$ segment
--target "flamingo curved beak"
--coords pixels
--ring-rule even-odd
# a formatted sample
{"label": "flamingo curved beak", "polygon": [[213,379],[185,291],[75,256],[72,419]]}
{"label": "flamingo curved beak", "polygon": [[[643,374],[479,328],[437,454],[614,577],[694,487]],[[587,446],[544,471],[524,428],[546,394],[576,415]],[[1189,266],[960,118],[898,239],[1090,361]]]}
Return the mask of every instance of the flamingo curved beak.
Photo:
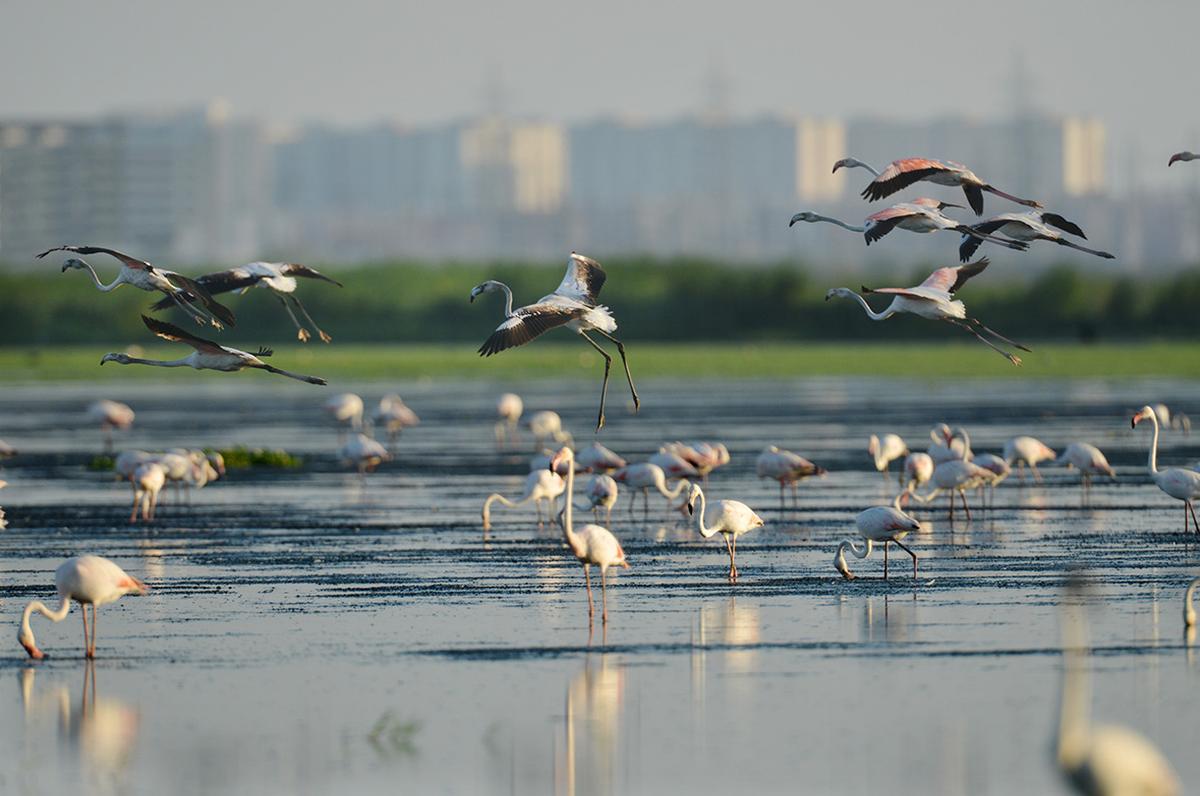
{"label": "flamingo curved beak", "polygon": [[1176,162],[1182,160],[1182,153],[1177,153],[1172,155],[1169,159],[1168,164],[1168,168]]}
{"label": "flamingo curved beak", "polygon": [[22,645],[30,657],[35,660],[40,660],[47,656],[31,642],[28,642],[21,640]]}

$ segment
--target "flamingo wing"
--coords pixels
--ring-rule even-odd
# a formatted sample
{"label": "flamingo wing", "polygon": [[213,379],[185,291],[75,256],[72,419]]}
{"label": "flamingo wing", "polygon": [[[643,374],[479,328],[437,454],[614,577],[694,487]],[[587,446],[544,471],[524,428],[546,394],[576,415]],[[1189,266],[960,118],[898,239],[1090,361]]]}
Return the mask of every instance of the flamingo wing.
{"label": "flamingo wing", "polygon": [[546,331],[564,325],[582,315],[586,309],[565,307],[553,304],[540,303],[519,308],[494,331],[481,346],[478,351],[481,356],[490,356],[504,350],[526,344]]}
{"label": "flamingo wing", "polygon": [[172,324],[142,315],[142,319],[147,328],[157,336],[168,341],[184,343],[203,353],[218,354],[227,354],[231,351],[217,343],[194,335]]}
{"label": "flamingo wing", "polygon": [[128,267],[140,270],[155,271],[154,267],[150,263],[112,249],[102,247],[71,245],[61,245],[47,250],[37,255],[39,259],[44,258],[47,254],[57,251],[65,251],[87,255],[100,253],[107,254],[119,260]]}
{"label": "flamingo wing", "polygon": [[554,293],[580,301],[590,306],[595,306],[600,292],[606,280],[606,273],[599,262],[572,251],[563,280]]}
{"label": "flamingo wing", "polygon": [[236,318],[231,310],[215,300],[206,288],[195,280],[173,271],[158,269],[154,269],[165,278],[176,288],[196,297],[206,310],[222,322],[230,326],[236,325]]}
{"label": "flamingo wing", "polygon": [[1087,237],[1083,231],[1078,225],[1058,214],[1042,212],[1040,215],[1042,221],[1051,226],[1068,233],[1082,238],[1087,240]]}
{"label": "flamingo wing", "polygon": [[915,214],[914,208],[901,205],[896,205],[868,216],[864,235],[867,245],[877,241],[894,229],[896,225]]}
{"label": "flamingo wing", "polygon": [[971,278],[977,275],[987,268],[990,263],[989,259],[985,257],[974,263],[955,267],[946,267],[937,269],[919,285],[923,288],[929,288],[951,294],[955,293]]}
{"label": "flamingo wing", "polygon": [[[253,286],[261,279],[262,275],[252,274],[244,265],[199,276],[193,281],[211,295],[229,292]],[[169,308],[174,305],[173,299],[169,295],[151,305],[151,309],[157,311]],[[182,301],[192,302],[196,299],[189,289],[187,294],[179,297]],[[173,273],[171,281],[178,282]]]}
{"label": "flamingo wing", "polygon": [[948,170],[946,165],[939,161],[921,158],[907,158],[892,162],[862,191],[861,196],[869,201],[876,201],[933,175]]}
{"label": "flamingo wing", "polygon": [[[959,248],[959,257],[961,262],[967,262],[975,253],[983,242],[981,238],[964,233]],[[969,226],[976,232],[987,235],[992,235],[1011,220],[998,217]]]}

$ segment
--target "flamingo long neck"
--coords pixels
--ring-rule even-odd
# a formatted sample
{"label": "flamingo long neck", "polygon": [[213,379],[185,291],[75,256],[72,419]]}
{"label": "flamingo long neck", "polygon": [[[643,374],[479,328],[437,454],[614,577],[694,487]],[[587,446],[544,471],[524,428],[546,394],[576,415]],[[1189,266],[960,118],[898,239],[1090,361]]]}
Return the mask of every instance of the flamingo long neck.
{"label": "flamingo long neck", "polygon": [[56,624],[66,618],[70,609],[70,598],[64,594],[59,608],[53,611],[40,601],[33,601],[27,604],[23,612],[21,627],[21,637],[29,639],[33,644],[33,635],[30,623],[31,614],[38,612]]}
{"label": "flamingo long neck", "polygon": [[1086,634],[1077,622],[1082,621],[1078,613],[1081,609],[1074,606],[1064,619],[1066,626],[1064,630],[1065,664],[1061,693],[1057,755],[1060,765],[1068,769],[1076,768],[1083,760],[1086,754],[1089,732],[1089,713],[1090,685],[1081,647],[1086,646]]}
{"label": "flamingo long neck", "polygon": [[861,295],[847,288],[842,288],[844,296],[851,297],[858,301],[869,318],[874,321],[883,321],[895,314],[892,304],[880,313],[876,313]]}
{"label": "flamingo long neck", "polygon": [[109,292],[120,286],[124,281],[124,272],[119,273],[112,283],[106,285],[102,283],[97,273],[91,264],[83,261],[84,266],[91,275],[96,286],[101,292]]}
{"label": "flamingo long neck", "polygon": [[702,490],[697,493],[697,505],[693,513],[693,522],[696,529],[704,538],[710,538],[717,533],[721,529],[717,527],[707,527],[705,523],[706,497]]}
{"label": "flamingo long neck", "polygon": [[661,481],[656,481],[655,485],[662,495],[670,500],[677,499],[685,489],[690,489],[691,483],[686,479],[680,479],[674,490],[668,490],[665,485],[665,478]]}
{"label": "flamingo long neck", "polygon": [[575,464],[573,454],[567,454],[568,467],[566,481],[566,498],[563,519],[563,527],[564,535],[569,546],[577,558],[582,559],[586,556],[586,546],[580,536],[573,531],[573,501],[575,473]]}
{"label": "flamingo long neck", "polygon": [[872,540],[868,538],[860,549],[852,539],[843,539],[839,544],[835,560],[835,565],[839,572],[845,574],[849,572],[845,562],[845,550],[849,549],[854,556],[859,559],[866,559],[871,553],[873,548],[873,544]]}
{"label": "flamingo long neck", "polygon": [[821,215],[816,215],[816,218],[822,221],[834,224],[850,231],[860,233],[864,233],[866,230],[865,226],[852,225],[835,218]]}
{"label": "flamingo long neck", "polygon": [[1159,471],[1157,467],[1157,451],[1159,439],[1159,424],[1156,416],[1151,412],[1150,419],[1153,425],[1153,435],[1148,457],[1148,466],[1149,470],[1152,475],[1157,475]]}
{"label": "flamingo long neck", "polygon": [[495,283],[498,287],[498,289],[502,290],[505,296],[505,317],[512,317],[513,295],[511,289],[504,283],[496,281]]}
{"label": "flamingo long neck", "polygon": [[856,160],[854,166],[863,168],[867,170],[871,173],[876,177],[880,176],[881,172],[871,165],[862,161]]}
{"label": "flamingo long neck", "polygon": [[132,357],[128,357],[128,363],[133,364],[139,364],[164,367],[191,367],[190,357],[185,357],[180,359],[167,361],[146,359]]}

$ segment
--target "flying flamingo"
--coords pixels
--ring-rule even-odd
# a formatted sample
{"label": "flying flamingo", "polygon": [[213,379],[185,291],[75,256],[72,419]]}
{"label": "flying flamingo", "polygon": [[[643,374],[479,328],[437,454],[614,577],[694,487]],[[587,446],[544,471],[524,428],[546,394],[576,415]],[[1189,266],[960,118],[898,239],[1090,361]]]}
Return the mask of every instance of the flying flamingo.
{"label": "flying flamingo", "polygon": [[890,463],[895,460],[909,453],[907,446],[899,435],[888,433],[881,438],[874,434],[870,435],[867,448],[868,454],[872,457],[875,469],[887,479],[890,474]]}
{"label": "flying flamingo", "polygon": [[824,475],[827,471],[794,452],[771,445],[765,449],[756,459],[756,472],[759,478],[769,478],[778,482],[780,490],[780,511],[785,510],[785,484],[790,485],[794,503],[798,503],[797,482],[807,477]]}
{"label": "flying flamingo", "polygon": [[571,252],[565,276],[555,291],[541,298],[536,303],[513,310],[511,289],[501,282],[489,280],[471,289],[470,300],[485,292],[502,291],[506,297],[505,320],[481,346],[479,352],[481,356],[489,356],[529,342],[549,329],[564,325],[584,338],[604,359],[605,365],[597,427],[602,429],[605,419],[604,410],[606,393],[612,357],[586,333],[593,330],[615,344],[622,360],[636,411],[641,403],[631,377],[623,343],[611,334],[618,327],[608,307],[597,304],[598,295],[607,277],[598,261]]}
{"label": "flying flamingo", "polygon": [[1086,619],[1078,603],[1077,587],[1072,587],[1067,596],[1074,598],[1066,605],[1062,617],[1064,672],[1060,690],[1059,723],[1056,746],[1056,754],[1059,768],[1078,792],[1096,796],[1115,796],[1119,794],[1139,794],[1143,796],[1173,796],[1181,791],[1180,783],[1170,764],[1156,747],[1138,733],[1119,725],[1092,725],[1090,718],[1091,689],[1088,670],[1084,657],[1089,646]]}
{"label": "flying flamingo", "polygon": [[1106,475],[1111,479],[1116,480],[1116,474],[1103,453],[1096,447],[1087,443],[1070,443],[1053,463],[1069,467],[1073,467],[1080,471],[1082,489],[1086,495],[1091,485],[1091,480],[1094,475]]}
{"label": "flying flamingo", "polygon": [[1197,521],[1192,501],[1200,497],[1200,473],[1194,470],[1179,468],[1170,468],[1160,471],[1157,466],[1157,453],[1159,433],[1159,423],[1154,411],[1150,406],[1145,406],[1131,418],[1131,427],[1135,427],[1141,420],[1149,420],[1153,423],[1154,432],[1149,454],[1148,467],[1151,476],[1159,488],[1170,496],[1183,501],[1185,506],[1184,519],[1185,517],[1184,534],[1188,529],[1188,517],[1190,513],[1196,533],[1200,535],[1200,522]]}
{"label": "flying flamingo", "polygon": [[618,499],[619,492],[617,482],[610,476],[606,474],[598,474],[593,476],[584,494],[590,504],[584,508],[592,510],[594,519],[599,520],[598,513],[602,507],[606,513],[605,526],[611,526],[611,513]]}
{"label": "flying flamingo", "polygon": [[[297,329],[297,337],[302,343],[310,340],[310,334],[297,318],[288,303],[289,299],[304,316],[323,342],[328,343],[333,339],[318,326],[295,294],[298,284],[296,277],[318,279],[342,287],[341,283],[307,266],[293,263],[274,263],[261,261],[200,276],[194,281],[211,295],[238,290],[242,292],[254,287],[266,288],[272,291],[284,307]],[[153,305],[152,310],[167,309],[171,304],[173,299],[165,298]],[[189,292],[179,297],[183,302],[194,302],[194,296]]]}
{"label": "flying flamingo", "polygon": [[853,158],[844,158],[833,165],[834,174],[840,168],[865,168],[876,177],[860,194],[869,201],[881,199],[920,181],[926,181],[943,186],[960,186],[976,215],[982,215],[984,204],[983,192],[986,191],[1019,204],[1040,209],[1041,204],[1033,200],[1022,199],[1002,191],[985,182],[964,166],[955,162],[920,158],[909,158],[893,161],[881,172],[868,164]]}
{"label": "flying flamingo", "polygon": [[197,370],[208,369],[224,372],[235,372],[248,368],[258,369],[312,384],[325,385],[326,381],[322,378],[298,374],[277,368],[264,362],[261,358],[273,355],[271,349],[261,348],[254,354],[229,347],[195,336],[169,323],[142,316],[143,323],[157,336],[168,341],[184,343],[195,349],[194,353],[179,359],[166,361],[137,358],[124,353],[107,353],[99,364],[112,361],[122,364],[139,364],[163,367],[190,367]]}
{"label": "flying flamingo", "polygon": [[1192,628],[1196,623],[1197,617],[1193,602],[1193,597],[1197,587],[1200,587],[1200,578],[1195,578],[1189,583],[1184,596],[1183,618],[1185,627]]}
{"label": "flying flamingo", "polygon": [[[235,317],[231,311],[219,303],[196,281],[175,272],[159,268],[149,263],[111,249],[99,247],[65,245],[49,249],[37,255],[39,259],[55,251],[63,251],[89,255],[101,253],[111,255],[123,264],[115,281],[106,285],[102,283],[93,267],[81,258],[69,258],[62,263],[62,272],[72,269],[89,271],[98,289],[103,292],[111,292],[126,283],[143,290],[161,292],[193,318],[200,326],[209,323],[219,329],[223,324],[235,326]],[[197,308],[183,299],[188,293],[199,298],[201,307]]]}
{"label": "flying flamingo", "polygon": [[549,516],[552,517],[556,498],[564,492],[564,480],[556,473],[544,469],[531,471],[526,477],[523,495],[515,502],[498,493],[493,493],[487,497],[483,505],[482,516],[484,531],[490,530],[490,512],[492,503],[499,502],[503,505],[512,508],[533,502],[537,513],[539,529],[543,524],[541,509],[541,501],[546,501],[549,506]]}
{"label": "flying flamingo", "polygon": [[[85,654],[88,659],[95,657],[97,611],[100,605],[112,602],[127,594],[142,595],[147,591],[146,585],[128,574],[109,559],[93,555],[85,555],[67,559],[57,569],[55,574],[56,588],[62,604],[53,612],[40,601],[31,601],[24,608],[19,636],[19,641],[31,658],[40,659],[46,656],[36,645],[30,625],[30,616],[36,611],[56,623],[63,620],[69,612],[71,599],[79,603],[83,614]],[[89,633],[87,610],[89,604],[92,608],[92,620]]]}
{"label": "flying flamingo", "polygon": [[851,225],[834,218],[807,211],[796,213],[789,222],[789,228],[800,221],[812,223],[822,222],[831,223],[853,232],[862,233],[867,245],[876,242],[896,228],[920,234],[942,231],[953,231],[1020,251],[1027,250],[1028,244],[996,237],[976,230],[945,215],[942,211],[947,208],[959,206],[922,197],[909,202],[900,203],[868,215],[861,226]]}
{"label": "flying flamingo", "polygon": [[590,582],[590,566],[594,564],[600,567],[602,588],[602,623],[607,624],[606,587],[606,571],[611,566],[629,567],[625,554],[619,542],[607,528],[592,524],[583,525],[577,533],[573,527],[572,509],[575,470],[573,453],[569,447],[562,447],[551,459],[547,473],[558,478],[554,471],[559,463],[565,460],[568,464],[566,480],[566,498],[562,516],[562,528],[568,545],[578,561],[583,564],[588,597],[589,624],[594,613]]}
{"label": "flying flamingo", "polygon": [[1024,483],[1024,465],[1028,464],[1036,480],[1039,484],[1043,480],[1037,468],[1039,462],[1055,459],[1057,455],[1054,451],[1039,440],[1029,436],[1019,436],[1011,439],[1005,444],[1004,457],[1009,464],[1018,463],[1020,478]]}
{"label": "flying flamingo", "polygon": [[1189,151],[1183,151],[1174,154],[1169,158],[1168,167],[1172,166],[1176,161],[1185,162],[1200,159],[1200,155]]}
{"label": "flying flamingo", "polygon": [[135,522],[140,509],[143,522],[148,522],[153,520],[159,494],[166,480],[166,472],[164,466],[157,462],[146,462],[136,468],[131,478],[134,491],[132,509],[129,522]]}
{"label": "flying flamingo", "polygon": [[[617,482],[626,484],[632,489],[640,490],[644,497],[644,519],[648,517],[649,505],[649,490],[653,487],[667,499],[668,505],[690,487],[690,482],[685,478],[680,479],[673,490],[668,490],[666,486],[666,476],[661,466],[648,462],[644,462],[625,466],[613,472],[612,477]],[[635,500],[631,495],[630,502],[630,515],[634,513]]]}
{"label": "flying flamingo", "polygon": [[928,453],[917,452],[907,455],[904,466],[905,491],[912,492],[918,487],[928,482],[932,477],[935,466],[932,458]]}
{"label": "flying flamingo", "polygon": [[[1024,213],[1006,213],[970,226],[976,233],[1001,234],[1010,239],[1026,243],[1037,241],[1049,241],[1106,259],[1116,259],[1114,254],[1085,247],[1065,238],[1059,230],[1086,239],[1086,235],[1079,226],[1060,215],[1041,211],[1032,211]],[[978,236],[964,234],[959,247],[960,262],[968,262],[982,243]]]}
{"label": "flying flamingo", "polygon": [[498,447],[506,447],[519,442],[518,424],[524,409],[523,401],[520,396],[514,393],[503,393],[497,401],[497,412],[499,419],[494,428],[495,437]]}
{"label": "flying flamingo", "polygon": [[555,412],[548,410],[542,410],[531,415],[528,425],[535,441],[535,447],[540,449],[549,442],[568,445],[573,447],[574,441],[572,435],[563,429],[561,417]]}
{"label": "flying flamingo", "polygon": [[134,411],[127,405],[121,402],[104,399],[91,403],[86,413],[88,421],[100,424],[105,436],[105,452],[111,452],[113,448],[113,429],[125,431],[132,427],[135,416]]}
{"label": "flying flamingo", "polygon": [[[695,530],[705,538],[710,538],[717,533],[723,534],[731,564],[728,575],[730,583],[736,583],[739,575],[736,565],[736,542],[738,537],[765,524],[763,519],[742,502],[734,500],[717,500],[710,506],[713,512],[709,513],[705,495],[700,485],[694,484],[691,489],[686,507],[693,518]],[[712,525],[707,524],[708,519],[712,519]]]}
{"label": "flying flamingo", "polygon": [[588,471],[599,473],[615,470],[627,466],[627,461],[600,443],[595,442],[576,454],[576,464],[581,471]]}
{"label": "flying flamingo", "polygon": [[843,287],[830,289],[826,295],[826,301],[836,296],[856,299],[872,321],[882,321],[900,313],[911,313],[927,319],[945,321],[968,331],[980,341],[1005,357],[1016,366],[1021,364],[1020,358],[1006,351],[980,333],[985,333],[996,340],[1028,352],[1029,348],[1013,341],[986,326],[976,318],[967,316],[964,303],[954,298],[955,293],[972,277],[982,272],[989,264],[989,260],[985,257],[973,264],[938,268],[918,286],[906,288],[861,288],[864,294],[878,293],[896,295],[890,305],[883,312],[876,313],[862,296],[848,288]]}
{"label": "flying flamingo", "polygon": [[847,581],[856,578],[849,569],[844,555],[847,548],[857,559],[865,559],[871,554],[874,544],[882,543],[884,548],[884,580],[888,579],[888,551],[890,543],[894,543],[911,556],[913,564],[913,579],[917,578],[918,559],[915,553],[900,541],[911,531],[920,531],[921,523],[901,510],[901,499],[911,494],[906,491],[897,495],[891,506],[875,506],[858,513],[855,522],[859,534],[866,544],[860,549],[851,538],[840,540],[834,560],[835,567]]}

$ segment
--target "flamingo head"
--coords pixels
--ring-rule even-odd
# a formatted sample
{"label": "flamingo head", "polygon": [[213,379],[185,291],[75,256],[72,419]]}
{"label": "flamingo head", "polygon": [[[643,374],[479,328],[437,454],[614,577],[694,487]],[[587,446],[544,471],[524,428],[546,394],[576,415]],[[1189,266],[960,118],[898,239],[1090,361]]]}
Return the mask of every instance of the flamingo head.
{"label": "flamingo head", "polygon": [[1131,428],[1135,428],[1140,421],[1147,420],[1157,420],[1153,409],[1149,406],[1145,406],[1131,417]]}
{"label": "flamingo head", "polygon": [[844,158],[837,161],[833,166],[831,173],[835,173],[842,168],[848,168],[865,167],[866,164],[854,158]]}
{"label": "flamingo head", "polygon": [[65,272],[68,270],[80,270],[85,269],[89,266],[85,261],[80,258],[69,258],[64,261],[61,267],[61,272]]}
{"label": "flamingo head", "polygon": [[472,304],[476,297],[484,293],[491,292],[501,289],[500,283],[494,280],[488,280],[472,288],[469,299]]}
{"label": "flamingo head", "polygon": [[100,362],[100,365],[110,361],[116,362],[120,364],[129,364],[131,360],[128,354],[122,353],[108,353],[103,356]]}
{"label": "flamingo head", "polygon": [[549,460],[548,469],[552,472],[557,472],[560,463],[573,461],[573,452],[570,447],[564,446],[552,455]]}
{"label": "flamingo head", "polygon": [[836,288],[832,288],[828,290],[825,296],[825,302],[835,297],[854,297],[856,294],[848,288],[842,287],[838,287]]}
{"label": "flamingo head", "polygon": [[695,510],[695,505],[697,501],[703,494],[702,488],[697,484],[692,484],[690,490],[687,502],[685,504],[685,509],[689,515],[693,515]]}
{"label": "flamingo head", "polygon": [[1179,160],[1185,162],[1200,158],[1200,155],[1198,155],[1189,151],[1184,151],[1173,154],[1169,159],[1168,165],[1169,167]]}
{"label": "flamingo head", "polygon": [[23,628],[20,633],[18,639],[22,646],[31,658],[37,660],[43,659],[45,655],[36,645],[32,632],[27,628]]}
{"label": "flamingo head", "polygon": [[817,222],[823,219],[817,214],[810,211],[802,211],[793,215],[789,222],[789,227],[793,226],[798,222],[802,221],[807,222]]}

